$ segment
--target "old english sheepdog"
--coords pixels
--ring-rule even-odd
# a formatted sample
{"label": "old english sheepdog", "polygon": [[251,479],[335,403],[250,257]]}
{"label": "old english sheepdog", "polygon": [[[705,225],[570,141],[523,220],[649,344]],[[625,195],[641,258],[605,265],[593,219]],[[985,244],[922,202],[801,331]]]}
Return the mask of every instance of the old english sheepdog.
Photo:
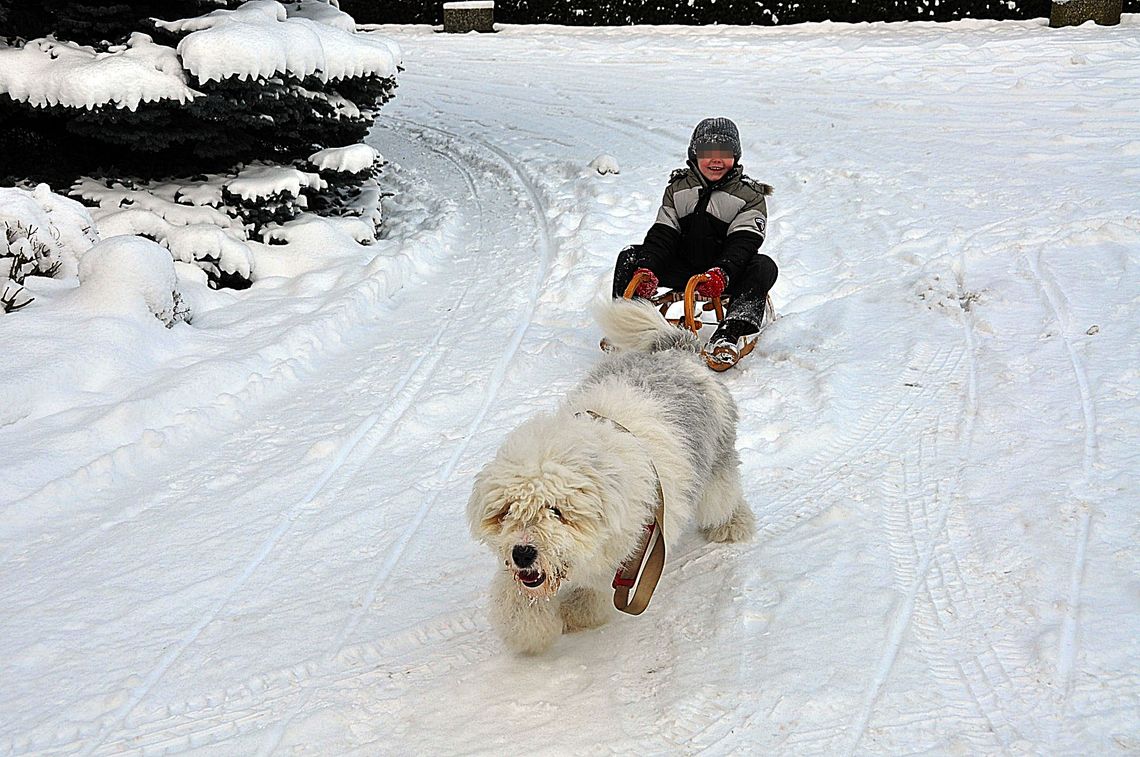
{"label": "old english sheepdog", "polygon": [[555,412],[530,419],[510,434],[494,457],[476,477],[466,511],[473,536],[490,547],[501,563],[491,587],[491,621],[510,649],[531,655],[548,649],[560,634],[598,627],[614,612],[612,601],[614,574],[639,554],[658,505],[658,483],[663,493],[665,545],[671,546],[684,526],[693,520],[709,541],[734,542],[751,538],[755,519],[743,497],[736,443],[737,408],[731,396],[699,357],[700,343],[694,334],[670,325],[651,303],[618,299],[598,306],[596,316],[614,350],[570,393]]}

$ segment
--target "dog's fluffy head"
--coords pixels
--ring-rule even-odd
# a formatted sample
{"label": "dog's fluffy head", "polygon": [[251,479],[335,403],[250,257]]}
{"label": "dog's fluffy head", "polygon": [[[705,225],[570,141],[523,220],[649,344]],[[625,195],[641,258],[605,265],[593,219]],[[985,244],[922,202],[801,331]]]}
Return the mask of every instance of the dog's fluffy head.
{"label": "dog's fluffy head", "polygon": [[478,474],[467,508],[468,523],[475,538],[488,544],[515,578],[520,591],[536,599],[553,597],[563,580],[596,555],[612,532],[608,516],[620,494],[610,484],[613,465],[602,452],[597,439],[598,426],[568,415],[533,418],[510,434],[493,460]]}

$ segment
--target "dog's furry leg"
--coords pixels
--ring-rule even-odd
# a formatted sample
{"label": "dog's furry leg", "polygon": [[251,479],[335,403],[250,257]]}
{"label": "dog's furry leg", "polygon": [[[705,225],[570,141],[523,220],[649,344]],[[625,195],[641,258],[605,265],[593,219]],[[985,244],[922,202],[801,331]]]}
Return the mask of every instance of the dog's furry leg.
{"label": "dog's furry leg", "polygon": [[580,587],[573,590],[562,602],[559,608],[565,634],[595,628],[604,624],[609,620],[609,603],[607,595],[592,589]]}
{"label": "dog's furry leg", "polygon": [[755,517],[743,497],[739,466],[735,462],[715,469],[705,489],[697,510],[697,525],[708,540],[714,542],[738,542],[747,541],[753,536],[755,528]]}
{"label": "dog's furry leg", "polygon": [[505,571],[499,571],[492,582],[491,595],[490,621],[510,649],[521,654],[538,654],[547,650],[562,633],[563,623],[555,603],[543,600],[535,601],[521,595],[513,578]]}

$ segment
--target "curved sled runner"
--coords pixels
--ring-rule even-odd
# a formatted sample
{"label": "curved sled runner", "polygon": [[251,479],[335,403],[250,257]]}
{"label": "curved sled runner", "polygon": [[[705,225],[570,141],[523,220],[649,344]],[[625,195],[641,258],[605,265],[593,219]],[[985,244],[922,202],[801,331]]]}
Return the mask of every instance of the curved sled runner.
{"label": "curved sled runner", "polygon": [[[697,287],[709,278],[702,273],[690,278],[683,292],[665,289],[649,299],[670,323],[698,334],[704,326],[717,326],[723,321],[729,297],[705,298],[696,293]],[[734,366],[754,349],[760,335],[756,334],[741,345],[721,345],[710,351],[702,349],[701,355],[712,370],[722,372]],[[639,273],[634,275],[624,292],[625,299],[631,299],[645,276]],[[684,302],[683,317],[670,319],[669,312],[676,302]],[[774,309],[769,295],[766,303],[764,325],[771,320]],[[601,345],[603,350],[609,349],[604,338]],[[704,317],[712,313],[716,320],[709,320]]]}

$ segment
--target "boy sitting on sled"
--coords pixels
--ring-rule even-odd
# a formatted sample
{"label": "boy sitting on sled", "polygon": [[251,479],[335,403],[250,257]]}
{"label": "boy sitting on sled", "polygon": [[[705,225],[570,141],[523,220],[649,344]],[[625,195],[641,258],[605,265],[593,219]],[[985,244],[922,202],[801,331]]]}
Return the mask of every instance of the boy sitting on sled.
{"label": "boy sitting on sled", "polygon": [[771,186],[750,179],[742,173],[740,137],[736,125],[728,118],[707,118],[698,123],[689,143],[687,167],[673,171],[654,224],[641,244],[627,247],[618,254],[613,279],[613,297],[621,297],[635,273],[646,273],[635,294],[650,299],[659,286],[682,290],[692,276],[703,272],[709,278],[696,289],[701,296],[711,298],[727,294],[732,297],[726,316],[709,341],[705,351],[712,361],[734,364],[747,343],[754,340],[762,325],[767,296],[779,273],[774,260],[758,251],[765,238],[767,214],[765,197],[773,192]]}

